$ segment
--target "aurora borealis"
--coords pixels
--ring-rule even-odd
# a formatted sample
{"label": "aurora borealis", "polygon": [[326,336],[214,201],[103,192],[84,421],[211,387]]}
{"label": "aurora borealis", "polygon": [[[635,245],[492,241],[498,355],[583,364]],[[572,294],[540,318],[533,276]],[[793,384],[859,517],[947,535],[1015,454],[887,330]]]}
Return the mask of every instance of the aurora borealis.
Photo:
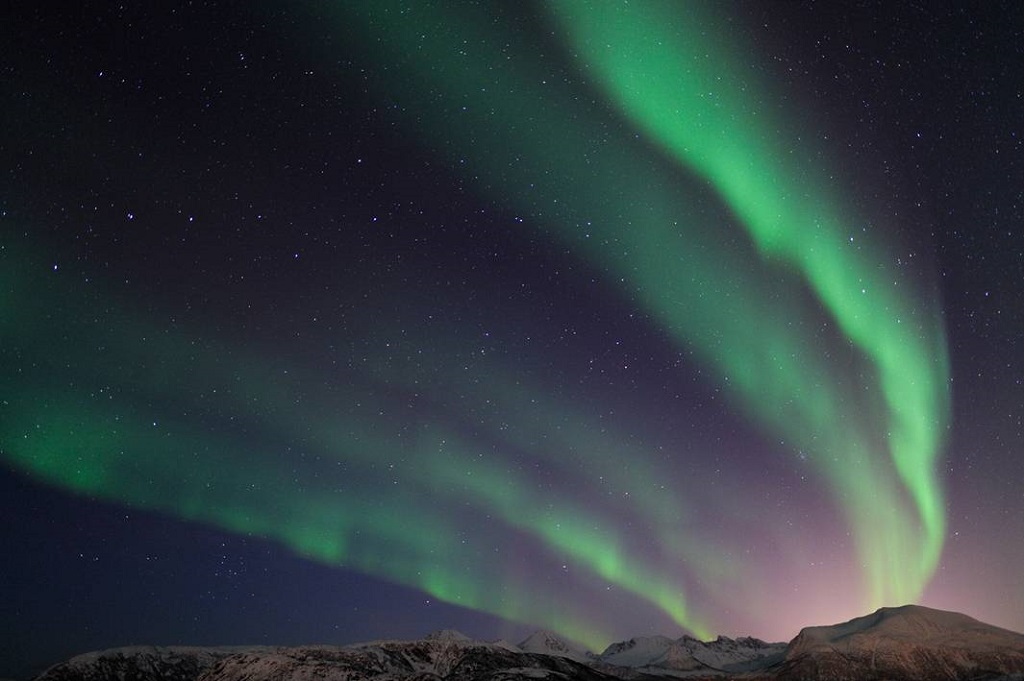
{"label": "aurora borealis", "polygon": [[[510,640],[542,626],[592,647],[640,634],[790,638],[800,626],[838,621],[884,606],[918,601],[1023,630],[1024,587],[1013,560],[1024,557],[1021,364],[1021,208],[1020,75],[985,71],[1018,48],[999,13],[976,9],[966,25],[954,11],[766,4],[561,2],[497,5],[387,2],[288,7],[85,7],[74,13],[12,8],[13,43],[4,148],[11,171],[0,205],[3,396],[0,441],[7,533],[4,660],[14,669],[31,669],[69,652],[133,643],[333,642],[418,635],[443,626]],[[39,642],[63,620],[62,642]]]}

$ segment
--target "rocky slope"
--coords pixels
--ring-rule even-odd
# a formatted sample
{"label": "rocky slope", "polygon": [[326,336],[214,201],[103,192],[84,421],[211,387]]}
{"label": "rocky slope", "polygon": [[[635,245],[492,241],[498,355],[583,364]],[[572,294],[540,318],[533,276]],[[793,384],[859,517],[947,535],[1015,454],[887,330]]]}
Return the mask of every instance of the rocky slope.
{"label": "rocky slope", "polygon": [[273,649],[250,647],[241,648],[231,647],[194,647],[176,646],[168,647],[146,646],[133,646],[94,652],[79,655],[46,670],[37,679],[51,681],[194,681],[221,660],[244,651],[259,653]]}
{"label": "rocky slope", "polygon": [[614,678],[580,663],[562,657],[512,651],[502,647],[487,644],[456,644],[442,645],[429,641],[411,642],[386,642],[363,647],[338,648],[324,647],[280,649],[272,653],[244,653],[226,658],[200,677],[201,681],[275,681],[280,680],[309,681],[327,679],[334,681],[353,681],[367,679],[378,681],[444,679],[448,681],[481,681],[485,679],[578,679],[582,681],[606,681]]}

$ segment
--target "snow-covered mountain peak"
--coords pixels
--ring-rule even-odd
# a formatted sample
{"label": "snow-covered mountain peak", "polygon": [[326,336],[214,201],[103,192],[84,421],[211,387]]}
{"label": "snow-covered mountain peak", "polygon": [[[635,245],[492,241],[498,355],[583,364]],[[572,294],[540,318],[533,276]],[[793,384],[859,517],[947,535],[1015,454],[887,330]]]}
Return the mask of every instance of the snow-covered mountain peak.
{"label": "snow-covered mountain peak", "polygon": [[430,633],[424,639],[430,641],[465,644],[473,643],[475,641],[468,636],[456,630],[450,629],[442,629]]}
{"label": "snow-covered mountain peak", "polygon": [[785,650],[785,643],[768,644],[757,639],[747,638],[734,640],[720,635],[716,640],[705,642],[686,634],[675,640],[663,636],[639,637],[610,645],[597,659],[604,664],[640,669],[646,673],[685,672],[743,672],[762,668],[782,658]]}
{"label": "snow-covered mountain peak", "polygon": [[599,657],[601,661],[610,664],[627,667],[639,667],[646,666],[666,653],[675,641],[665,636],[652,636],[650,637],[635,637],[621,642],[610,644]]}
{"label": "snow-covered mountain peak", "polygon": [[545,630],[537,630],[518,645],[519,649],[524,652],[559,656],[587,663],[591,657],[587,651],[572,644],[552,632]]}

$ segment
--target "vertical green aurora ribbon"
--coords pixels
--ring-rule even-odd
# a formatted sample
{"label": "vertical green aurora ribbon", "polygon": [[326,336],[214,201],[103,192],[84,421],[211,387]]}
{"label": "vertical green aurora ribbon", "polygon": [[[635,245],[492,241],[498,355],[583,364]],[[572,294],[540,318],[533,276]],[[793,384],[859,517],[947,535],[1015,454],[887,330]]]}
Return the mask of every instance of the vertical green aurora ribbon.
{"label": "vertical green aurora ribbon", "polygon": [[[945,525],[943,496],[937,469],[947,415],[947,360],[941,321],[928,301],[915,300],[883,249],[858,243],[864,230],[832,194],[820,171],[792,161],[795,139],[783,137],[785,127],[768,102],[772,101],[728,42],[727,27],[696,4],[648,3],[634,7],[626,4],[570,0],[548,5],[590,74],[625,116],[668,153],[716,189],[758,249],[772,261],[800,272],[844,336],[867,358],[886,410],[881,424],[890,461],[913,505],[910,513],[900,505],[897,489],[889,492],[886,506],[879,512],[874,481],[853,470],[858,457],[824,464],[826,475],[841,492],[859,539],[872,590],[872,605],[907,601],[918,597],[936,565],[943,544]],[[903,536],[878,539],[887,525],[901,525]]]}
{"label": "vertical green aurora ribbon", "polygon": [[[800,114],[781,110],[729,40],[728,27],[699,4],[570,2],[543,4],[566,39],[560,50],[573,56],[574,72],[560,71],[540,45],[515,34],[515,18],[470,7],[457,11],[431,3],[350,12],[369,30],[365,50],[388,67],[375,83],[425,142],[477,177],[479,188],[516,207],[534,224],[618,280],[667,330],[717,372],[742,407],[807,455],[831,488],[851,527],[865,580],[864,607],[917,599],[935,568],[945,537],[943,489],[937,468],[948,418],[948,365],[940,309],[923,288],[890,264],[896,259],[845,204],[833,186],[832,172],[811,161],[821,155],[787,131],[786,121]],[[705,188],[725,206],[725,213],[713,205]],[[665,168],[664,155],[678,168]]]}

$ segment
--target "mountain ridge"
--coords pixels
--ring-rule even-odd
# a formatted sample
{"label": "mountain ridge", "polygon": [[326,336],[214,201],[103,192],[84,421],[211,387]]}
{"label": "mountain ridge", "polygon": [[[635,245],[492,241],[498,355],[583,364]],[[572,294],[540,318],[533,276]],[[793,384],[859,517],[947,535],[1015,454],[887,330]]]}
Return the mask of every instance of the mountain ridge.
{"label": "mountain ridge", "polygon": [[600,655],[581,649],[551,632],[539,629],[516,646],[505,641],[479,641],[453,630],[441,630],[414,641],[385,640],[339,646],[245,647],[138,646],[85,653],[53,666],[36,677],[37,681],[264,681],[317,679],[331,681],[465,681],[537,679],[592,681],[646,681],[670,678],[715,679],[743,678],[747,681],[910,681],[986,679],[1024,679],[1024,634],[988,625],[966,615],[918,606],[887,608],[834,625],[806,627],[788,643],[769,643],[750,637],[701,641],[686,635],[675,640],[664,636],[637,637],[611,644]]}

